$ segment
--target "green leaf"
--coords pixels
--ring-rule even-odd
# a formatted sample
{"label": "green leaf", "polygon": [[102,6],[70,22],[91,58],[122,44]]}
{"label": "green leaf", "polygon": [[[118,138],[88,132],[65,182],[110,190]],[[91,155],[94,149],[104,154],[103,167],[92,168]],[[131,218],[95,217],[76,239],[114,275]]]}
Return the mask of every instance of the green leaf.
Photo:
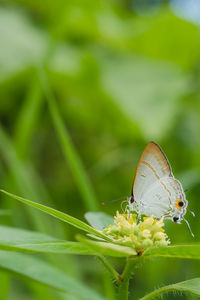
{"label": "green leaf", "polygon": [[[170,130],[172,129],[173,123],[180,108],[179,100],[186,90],[187,84],[187,78],[180,69],[168,63],[145,58],[141,58],[133,55],[130,55],[125,57],[117,56],[114,58],[101,61],[103,85],[104,89],[108,93],[121,109],[128,119],[137,124],[144,138],[148,141],[152,136],[156,139],[160,139],[169,134]],[[112,71],[116,69],[116,73]]]}
{"label": "green leaf", "polygon": [[133,249],[129,247],[125,246],[117,245],[112,243],[102,242],[98,242],[87,239],[80,235],[78,235],[77,238],[77,240],[86,245],[91,249],[96,252],[100,254],[109,256],[118,257],[124,257],[133,256],[137,255],[137,252]]}
{"label": "green leaf", "polygon": [[20,229],[4,226],[0,226],[0,250],[12,251],[21,252],[33,252],[50,253],[69,254],[73,254],[86,255],[95,254],[95,252],[90,250],[82,244],[77,242],[71,242],[59,240],[53,237],[47,235],[31,231]]}
{"label": "green leaf", "polygon": [[[41,59],[44,55],[46,50],[47,44],[47,36],[33,26],[33,24],[25,15],[18,10],[5,9],[1,7],[0,12],[0,44],[4,46],[1,47],[0,59],[1,71],[0,78],[0,82],[10,77],[32,65]],[[3,28],[7,28],[6,35]]]}
{"label": "green leaf", "polygon": [[114,218],[107,214],[102,212],[87,212],[85,215],[85,217],[88,222],[91,226],[97,230],[102,230],[109,225],[113,225]]}
{"label": "green leaf", "polygon": [[200,296],[200,278],[195,278],[190,280],[189,280],[166,286],[163,287],[152,292],[141,298],[139,299],[141,300],[145,300],[154,299],[161,294],[166,293],[173,291],[177,291],[186,292],[190,293],[196,296]]}
{"label": "green leaf", "polygon": [[[147,18],[140,17],[140,21],[139,19],[136,20],[135,27],[139,26],[139,27],[143,26],[147,30],[142,30],[141,34],[136,35],[133,39],[131,44],[133,51],[147,57],[154,58],[161,62],[162,61],[170,61],[174,63],[178,64],[182,67],[187,68],[193,65],[197,59],[198,55],[199,40],[198,37],[198,26],[192,22],[188,22],[182,18],[179,18],[168,9],[164,10],[164,8],[162,11],[151,19],[151,21]],[[173,35],[163,35],[164,32],[173,32]],[[181,49],[185,49],[184,53],[180,57],[179,53],[183,50]],[[174,45],[176,45],[176,49],[174,49]],[[152,41],[150,46],[149,41]],[[159,44],[156,42],[159,41]],[[184,35],[182,34],[184,31]]]}
{"label": "green leaf", "polygon": [[59,240],[46,234],[36,232],[22,229],[18,228],[16,228],[0,225],[0,243],[15,244],[29,243],[48,242],[58,241]]}
{"label": "green leaf", "polygon": [[77,280],[68,276],[58,269],[43,261],[34,257],[26,255],[19,253],[11,253],[4,251],[0,251],[0,269],[2,269],[22,276],[39,282],[61,291],[69,293],[77,296],[81,299],[92,300],[105,300],[105,298],[101,296]]}
{"label": "green leaf", "polygon": [[27,244],[29,243],[19,244],[8,244],[0,242],[0,250],[3,250],[17,252],[38,253],[51,253],[58,254],[89,255],[95,255],[97,254],[93,251],[89,250],[88,247],[85,246],[80,243],[76,242],[58,241],[56,242],[43,242],[33,243]]}
{"label": "green leaf", "polygon": [[0,192],[1,192],[7,195],[12,198],[17,200],[23,203],[36,208],[48,214],[53,216],[58,219],[71,225],[89,233],[109,241],[111,241],[111,239],[99,231],[96,230],[87,224],[69,215],[49,207],[32,201],[26,199],[15,195],[3,190],[0,190]]}
{"label": "green leaf", "polygon": [[150,257],[166,257],[179,258],[196,259],[200,259],[200,244],[193,244],[189,245],[178,245],[165,247],[153,248],[145,251],[143,255],[143,257],[147,258]]}

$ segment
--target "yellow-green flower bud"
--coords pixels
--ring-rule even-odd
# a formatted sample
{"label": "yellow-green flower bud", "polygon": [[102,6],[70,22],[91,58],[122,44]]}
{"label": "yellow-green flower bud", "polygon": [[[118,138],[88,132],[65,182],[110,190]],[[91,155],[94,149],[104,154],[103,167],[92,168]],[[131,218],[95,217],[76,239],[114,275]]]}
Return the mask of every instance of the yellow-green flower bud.
{"label": "yellow-green flower bud", "polygon": [[146,249],[153,246],[153,241],[150,239],[145,239],[142,244],[144,248],[145,249]]}
{"label": "yellow-green flower bud", "polygon": [[137,251],[140,256],[143,252],[143,251],[151,247],[156,247],[167,246],[170,242],[167,235],[164,232],[163,225],[164,227],[163,218],[157,220],[151,216],[142,218],[144,219],[138,222],[136,214],[121,214],[117,212],[114,218],[114,225],[110,225],[102,231],[103,233],[111,237],[114,243],[122,245],[131,247]]}

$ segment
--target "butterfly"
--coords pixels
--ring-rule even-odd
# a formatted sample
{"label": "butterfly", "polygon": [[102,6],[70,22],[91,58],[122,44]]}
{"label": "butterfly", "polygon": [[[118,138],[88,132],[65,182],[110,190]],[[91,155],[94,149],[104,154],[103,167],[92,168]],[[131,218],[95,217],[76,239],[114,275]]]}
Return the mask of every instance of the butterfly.
{"label": "butterfly", "polygon": [[188,203],[181,183],[174,176],[169,161],[159,145],[154,142],[150,142],[146,147],[141,157],[138,165],[133,183],[131,196],[128,199],[128,203],[127,207],[129,212],[137,211],[140,219],[142,214],[152,216],[158,219],[162,217],[170,219],[176,223],[180,223],[182,219],[185,221],[192,235],[194,236],[191,230],[188,222],[184,217],[187,211]]}

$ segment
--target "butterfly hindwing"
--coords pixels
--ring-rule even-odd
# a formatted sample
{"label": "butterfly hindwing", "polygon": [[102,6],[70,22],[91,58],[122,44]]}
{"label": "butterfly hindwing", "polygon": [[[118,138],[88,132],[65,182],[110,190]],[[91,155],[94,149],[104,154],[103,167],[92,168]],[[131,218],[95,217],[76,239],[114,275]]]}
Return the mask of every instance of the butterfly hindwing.
{"label": "butterfly hindwing", "polygon": [[[181,184],[178,180],[173,177],[168,177],[166,176],[161,179],[150,186],[149,190],[143,193],[142,198],[138,203],[138,210],[140,214],[151,215],[157,218],[161,218],[163,216],[167,218],[171,218],[174,214],[178,213],[182,209],[184,214],[187,206],[187,200],[185,199],[185,195]],[[179,205],[181,201],[184,205],[184,207]]]}
{"label": "butterfly hindwing", "polygon": [[[138,211],[140,215],[144,214],[145,215],[153,216],[156,218],[160,218],[163,216],[167,216],[170,214],[171,208],[171,201],[170,196],[167,190],[161,185],[159,181],[158,181],[153,184],[152,184],[150,189],[145,193],[143,194],[141,199],[137,201],[138,207]],[[165,201],[162,200],[165,199]]]}

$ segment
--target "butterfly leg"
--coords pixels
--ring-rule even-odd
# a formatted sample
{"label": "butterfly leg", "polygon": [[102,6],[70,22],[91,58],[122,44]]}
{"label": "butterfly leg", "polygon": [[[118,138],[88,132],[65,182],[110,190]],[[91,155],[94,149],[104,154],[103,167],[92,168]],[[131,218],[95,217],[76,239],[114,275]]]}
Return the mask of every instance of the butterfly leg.
{"label": "butterfly leg", "polygon": [[139,224],[141,221],[141,212],[138,212],[138,214]]}

